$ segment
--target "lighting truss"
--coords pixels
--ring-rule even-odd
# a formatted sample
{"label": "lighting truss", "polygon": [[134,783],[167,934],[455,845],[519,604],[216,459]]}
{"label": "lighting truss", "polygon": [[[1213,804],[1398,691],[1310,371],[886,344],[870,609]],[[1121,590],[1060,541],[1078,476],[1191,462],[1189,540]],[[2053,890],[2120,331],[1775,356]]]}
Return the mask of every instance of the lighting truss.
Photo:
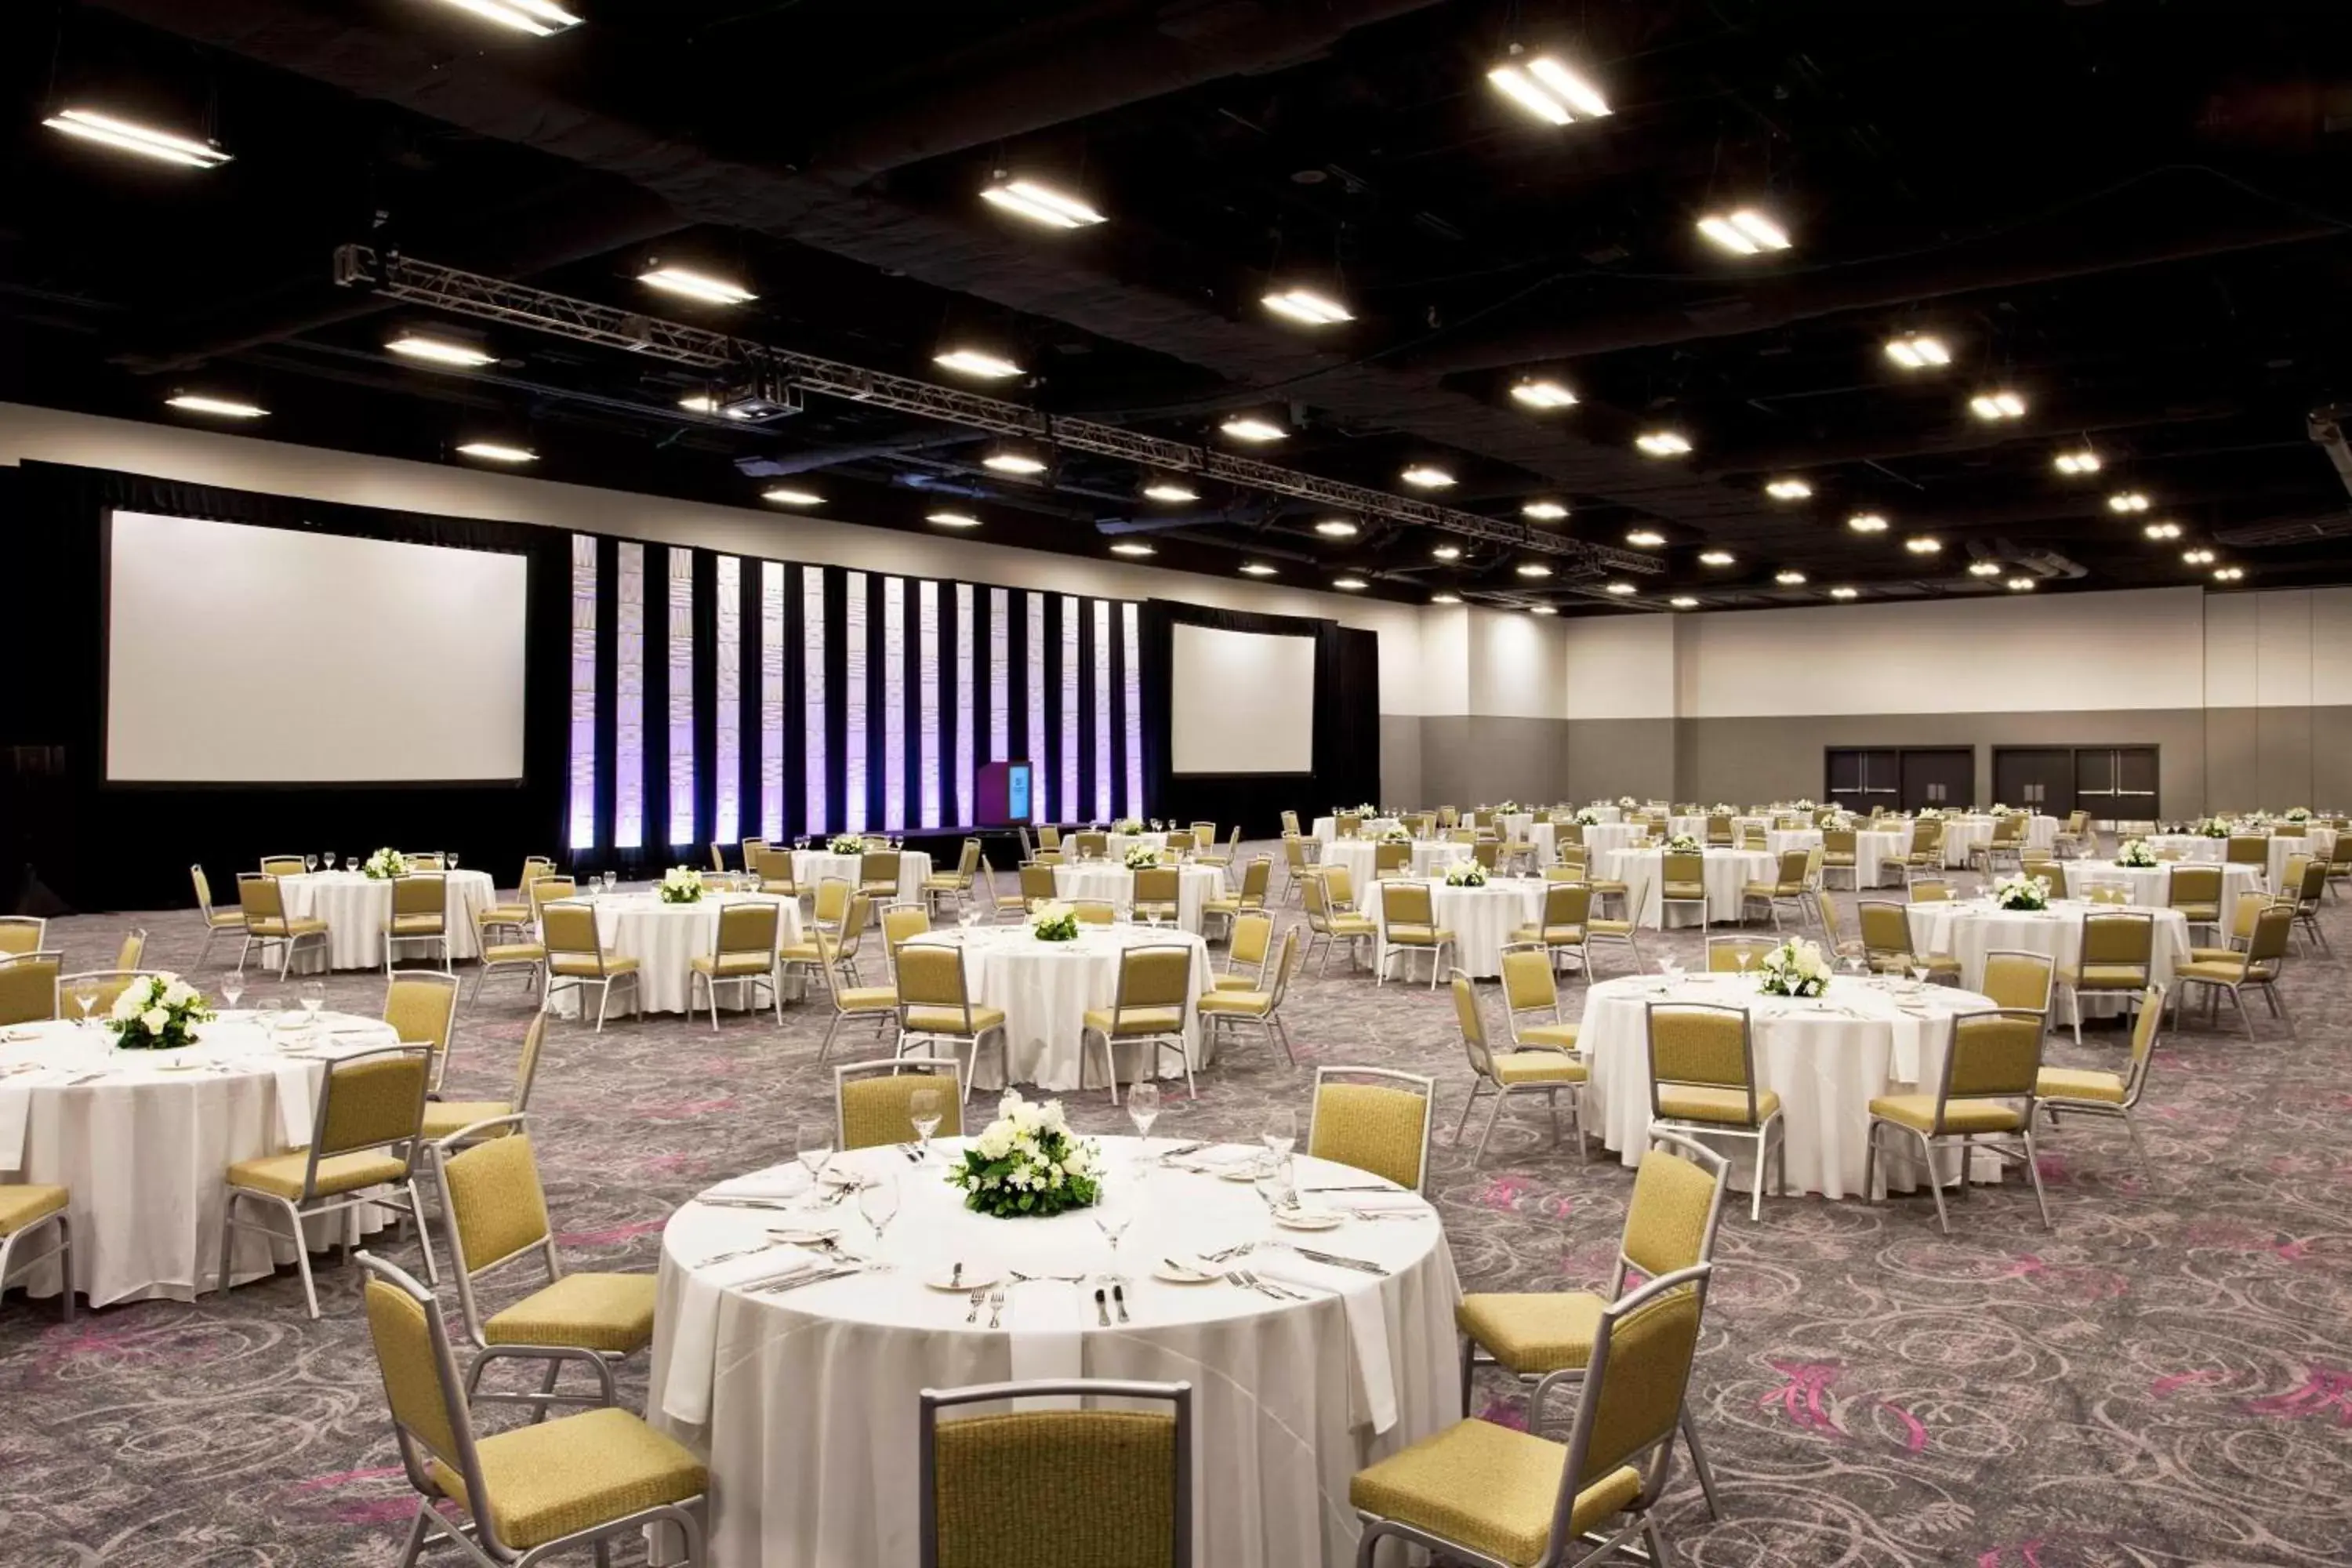
{"label": "lighting truss", "polygon": [[708,370],[764,370],[810,392],[970,428],[1129,462],[1146,469],[1192,474],[1328,508],[1421,526],[1570,562],[1589,574],[1658,574],[1665,564],[1649,554],[1566,538],[1549,531],[1349,484],[1255,460],[1096,422],[1060,418],[985,395],[860,367],[361,246],[345,244],[335,251],[335,282],[456,315],[508,324]]}

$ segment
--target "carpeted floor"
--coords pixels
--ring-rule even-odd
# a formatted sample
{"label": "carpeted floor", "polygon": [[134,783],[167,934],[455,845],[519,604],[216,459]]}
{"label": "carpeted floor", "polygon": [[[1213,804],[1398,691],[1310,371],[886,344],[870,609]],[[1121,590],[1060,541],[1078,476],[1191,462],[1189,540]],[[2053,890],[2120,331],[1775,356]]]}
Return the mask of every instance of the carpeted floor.
{"label": "carpeted floor", "polygon": [[[2157,1176],[2143,1181],[2118,1129],[2069,1123],[2044,1145],[2056,1232],[2043,1233],[2023,1186],[1979,1190],[1944,1238],[1925,1194],[1877,1207],[1811,1199],[1769,1201],[1761,1225],[1727,1215],[1694,1399],[1723,1489],[1724,1518],[1706,1521],[1685,1468],[1665,1516],[1685,1559],[1697,1564],[1967,1564],[2000,1568],[2352,1563],[2352,1058],[2346,966],[2324,954],[2296,961],[2284,985],[2298,1026],[2168,1034],[2159,1047],[2144,1122]],[[0,1563],[11,1568],[340,1568],[392,1562],[409,1509],[348,1268],[322,1271],[323,1322],[309,1322],[292,1274],[194,1303],[123,1305],[59,1326],[53,1302],[0,1301]],[[666,1215],[712,1179],[784,1158],[795,1117],[831,1110],[806,1008],[782,1028],[734,1019],[719,1036],[677,1019],[553,1027],[534,1101],[551,1209],[574,1267],[650,1270]],[[1603,1284],[1631,1182],[1623,1167],[1548,1147],[1536,1112],[1475,1171],[1449,1137],[1468,1079],[1446,995],[1339,975],[1298,984],[1286,1011],[1303,1058],[1405,1066],[1439,1076],[1441,1131],[1432,1183],[1467,1289],[1541,1289]],[[1253,1139],[1269,1104],[1306,1105],[1307,1078],[1247,1045],[1208,1073],[1196,1103],[1171,1092],[1161,1134]],[[530,1002],[510,984],[464,1015],[449,1093],[503,1095]],[[152,965],[189,964],[201,937],[192,915],[64,919],[51,927],[72,968],[108,963],[125,926],[146,925]],[[2116,1065],[2124,1041],[2109,1028],[2080,1050],[2053,1035],[2053,1061]],[[380,977],[334,975],[329,1005],[373,1013]],[[1098,1095],[1071,1100],[1082,1128],[1127,1131]],[[1696,955],[1696,933],[1644,942],[1649,957]],[[1481,1391],[1490,1416],[1513,1418],[1498,1384]],[[2352,920],[2330,906],[2331,937],[2352,941]]]}

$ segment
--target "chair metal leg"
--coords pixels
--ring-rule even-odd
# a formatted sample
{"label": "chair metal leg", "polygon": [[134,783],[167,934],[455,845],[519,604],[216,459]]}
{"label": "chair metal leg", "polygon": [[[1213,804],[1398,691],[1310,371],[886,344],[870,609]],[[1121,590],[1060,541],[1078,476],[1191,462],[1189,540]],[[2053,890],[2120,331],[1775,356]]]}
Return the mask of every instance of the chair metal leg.
{"label": "chair metal leg", "polygon": [[1712,1469],[1686,1404],[1679,1417],[1679,1428],[1705,1499],[1709,1519],[1721,1518]]}
{"label": "chair metal leg", "polygon": [[1488,1087],[1484,1078],[1475,1078],[1473,1082],[1469,1092],[1465,1099],[1454,1142],[1458,1148],[1466,1129],[1466,1125],[1476,1099],[1481,1090]]}
{"label": "chair metal leg", "polygon": [[437,1268],[415,1183],[413,1178],[405,1184],[408,1196],[408,1216],[415,1224],[429,1284],[438,1287]]}
{"label": "chair metal leg", "polygon": [[[1940,1231],[1949,1236],[1949,1221],[1939,1172],[1935,1163],[1935,1150],[1932,1142],[1926,1134],[1917,1132],[1915,1129],[1905,1129],[1913,1132],[1921,1145],[1927,1177],[1937,1207]],[[1962,1183],[1966,1182],[1967,1174],[1964,1163],[1961,1174]]]}
{"label": "chair metal leg", "polygon": [[[2053,1230],[2044,1190],[2038,1168],[2038,1151],[2033,1134],[2032,1120],[2028,1117],[2023,1130],[2026,1155],[2025,1163],[2045,1230]],[[1962,1173],[1963,1184],[1968,1179],[1965,1164]]]}
{"label": "chair metal leg", "polygon": [[1509,1096],[1498,1089],[1488,1116],[1478,1148],[1474,1153],[1473,1162],[1474,1167],[1482,1162],[1501,1111]]}
{"label": "chair metal leg", "polygon": [[397,1563],[397,1568],[413,1568],[419,1559],[427,1540],[432,1515],[431,1504],[420,1496],[404,1547]]}

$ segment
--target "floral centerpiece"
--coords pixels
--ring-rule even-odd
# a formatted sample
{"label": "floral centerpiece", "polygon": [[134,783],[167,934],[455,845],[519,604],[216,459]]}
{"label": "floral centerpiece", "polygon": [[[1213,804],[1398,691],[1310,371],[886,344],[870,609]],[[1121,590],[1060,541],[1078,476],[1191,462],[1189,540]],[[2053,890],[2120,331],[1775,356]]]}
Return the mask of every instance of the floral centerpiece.
{"label": "floral centerpiece", "polygon": [[1843,811],[1833,811],[1822,820],[1822,826],[1824,829],[1841,831],[1853,829],[1855,825],[1853,817],[1849,814]]}
{"label": "floral centerpiece", "polygon": [[827,847],[830,852],[841,855],[860,855],[866,851],[866,840],[863,835],[845,833],[833,836],[827,841]]}
{"label": "floral centerpiece", "polygon": [[1075,910],[1066,903],[1053,901],[1042,903],[1033,913],[1031,925],[1034,935],[1041,942],[1074,942],[1079,934],[1079,924]]}
{"label": "floral centerpiece", "polygon": [[1628,795],[1620,796],[1617,803],[1622,809],[1631,809],[1636,807],[1639,803],[1634,796]]}
{"label": "floral centerpiece", "polygon": [[1801,796],[1787,804],[1793,809],[1802,811],[1810,811],[1816,808],[1816,802],[1810,797]]}
{"label": "floral centerpiece", "polygon": [[1355,807],[1355,815],[1366,818],[1377,816],[1381,814],[1379,806],[1375,803],[1366,802]]}
{"label": "floral centerpiece", "polygon": [[1991,895],[1996,907],[2007,910],[2035,911],[2047,910],[2052,889],[2048,879],[2038,876],[2031,878],[2016,875],[2002,879],[1994,886]]}
{"label": "floral centerpiece", "polygon": [[1519,813],[1522,809],[1518,802],[1507,799],[1497,805],[1495,809],[1498,814],[1512,815]]}
{"label": "floral centerpiece", "polygon": [[2004,818],[2013,814],[2013,809],[2006,805],[1997,802],[1990,809],[1989,815],[1995,819]]}
{"label": "floral centerpiece", "polygon": [[1401,843],[1410,842],[1412,838],[1411,831],[1399,823],[1382,830],[1380,838],[1381,842]]}
{"label": "floral centerpiece", "polygon": [[1479,888],[1487,885],[1488,875],[1484,866],[1473,858],[1454,861],[1447,867],[1444,879],[1446,886],[1461,888]]}
{"label": "floral centerpiece", "polygon": [[1599,809],[1592,807],[1579,808],[1574,814],[1573,820],[1577,826],[1589,826],[1600,825],[1602,821]]}
{"label": "floral centerpiece", "polygon": [[1145,842],[1129,846],[1122,858],[1127,868],[1136,870],[1155,868],[1160,863],[1161,850]]}
{"label": "floral centerpiece", "polygon": [[681,865],[671,868],[665,873],[658,889],[660,900],[664,904],[692,904],[699,901],[705,893],[702,873],[693,867]]}
{"label": "floral centerpiece", "polygon": [[2313,814],[2309,807],[2298,806],[2288,810],[2284,815],[2283,819],[2290,823],[2307,823],[2312,819]]}
{"label": "floral centerpiece", "polygon": [[1126,817],[1114,822],[1111,831],[1118,834],[1130,836],[1139,834],[1144,830],[1141,819],[1134,817]]}
{"label": "floral centerpiece", "polygon": [[367,878],[374,879],[387,879],[405,876],[410,870],[409,863],[404,853],[389,847],[382,847],[366,858],[362,868]]}
{"label": "floral centerpiece", "polygon": [[1729,804],[1718,802],[1710,808],[1708,815],[1715,816],[1733,816],[1738,815],[1737,807]]}
{"label": "floral centerpiece", "polygon": [[1673,835],[1665,840],[1664,848],[1667,852],[1682,854],[1694,853],[1703,853],[1704,846],[1696,837],[1685,833]]}
{"label": "floral centerpiece", "polygon": [[2138,868],[2151,868],[2158,865],[2158,859],[2152,846],[2146,839],[2135,837],[2126,840],[2118,846],[2115,858],[2116,864],[2120,867]]}
{"label": "floral centerpiece", "polygon": [[1045,1217],[1093,1205],[1099,1199],[1098,1147],[1076,1136],[1067,1126],[1061,1103],[1055,1099],[1034,1103],[1010,1089],[1000,1100],[998,1116],[980,1133],[948,1176],[950,1184],[965,1191],[965,1207],[995,1217]]}
{"label": "floral centerpiece", "polygon": [[2199,822],[2194,830],[2197,835],[2210,838],[2221,839],[2229,837],[2233,830],[2230,823],[2219,817],[2205,817]]}
{"label": "floral centerpiece", "polygon": [[1815,997],[1825,993],[1833,973],[1829,957],[1816,942],[1801,938],[1790,938],[1764,954],[1759,966],[1759,989],[1766,994],[1792,997]]}
{"label": "floral centerpiece", "polygon": [[172,973],[142,975],[128,984],[110,1007],[106,1026],[114,1034],[116,1046],[124,1049],[175,1049],[195,1043],[192,1026],[210,1020],[215,1016],[200,993]]}
{"label": "floral centerpiece", "polygon": [[1916,819],[1924,821],[1939,820],[1945,816],[1942,810],[1934,806],[1922,806],[1916,814]]}

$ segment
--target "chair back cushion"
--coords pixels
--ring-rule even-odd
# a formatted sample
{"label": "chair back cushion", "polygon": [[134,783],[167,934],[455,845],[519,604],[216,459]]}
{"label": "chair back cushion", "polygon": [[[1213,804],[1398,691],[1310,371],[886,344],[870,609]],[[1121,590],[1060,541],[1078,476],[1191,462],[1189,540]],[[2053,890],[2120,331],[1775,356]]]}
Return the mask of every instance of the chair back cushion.
{"label": "chair back cushion", "polygon": [[1009,1564],[1048,1562],[1087,1564],[1089,1568],[1168,1568],[1173,1557],[1177,1425],[1172,1415],[1143,1412],[1075,1409],[941,1420],[937,1430],[934,1486],[939,1568],[1005,1568]]}
{"label": "chair back cushion", "polygon": [[1372,1084],[1325,1081],[1318,1089],[1308,1154],[1360,1169],[1415,1190],[1420,1186],[1422,1152],[1428,1110],[1428,1097],[1407,1090]]}

